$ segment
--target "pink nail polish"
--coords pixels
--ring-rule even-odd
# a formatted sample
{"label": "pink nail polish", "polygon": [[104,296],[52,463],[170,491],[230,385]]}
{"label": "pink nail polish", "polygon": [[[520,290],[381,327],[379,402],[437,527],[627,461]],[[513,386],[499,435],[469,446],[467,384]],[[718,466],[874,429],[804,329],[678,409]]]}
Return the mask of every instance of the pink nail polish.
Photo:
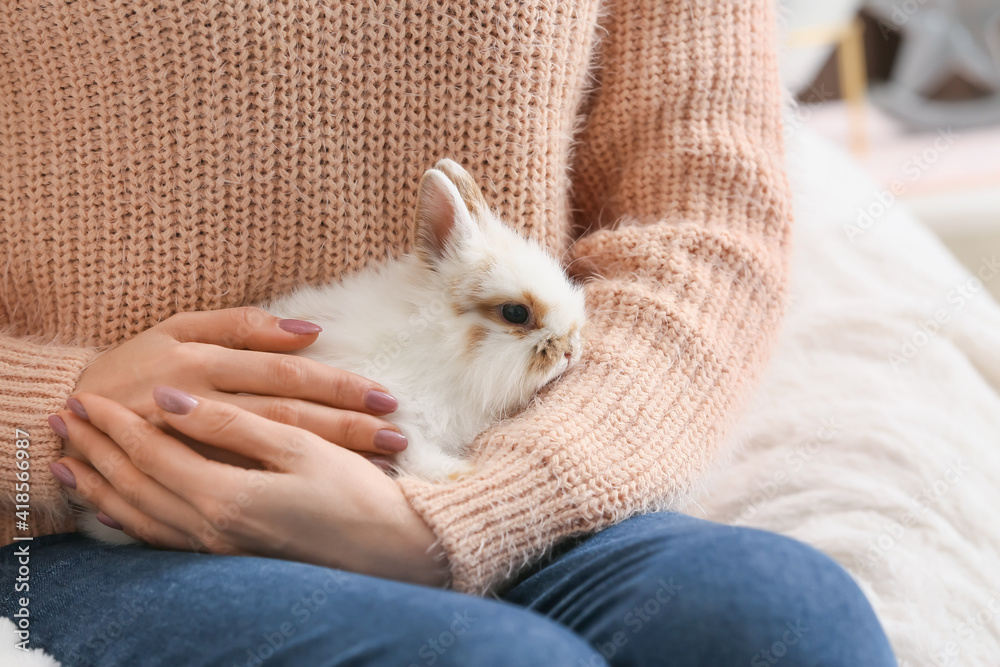
{"label": "pink nail polish", "polygon": [[278,322],[278,327],[293,334],[306,335],[319,333],[323,330],[320,326],[313,323],[295,319],[283,319]]}
{"label": "pink nail polish", "polygon": [[48,418],[48,422],[53,431],[62,438],[68,438],[68,431],[65,422],[57,415],[50,415]]}
{"label": "pink nail polish", "polygon": [[82,419],[89,421],[89,417],[83,404],[76,398],[71,397],[67,399],[67,407],[75,414]]}
{"label": "pink nail polish", "polygon": [[175,388],[166,386],[157,386],[153,391],[154,402],[162,409],[167,412],[182,415],[189,414],[198,404],[198,400],[193,396],[185,392]]}
{"label": "pink nail polish", "polygon": [[99,512],[96,517],[100,522],[109,527],[114,529],[121,530],[123,529],[123,526],[118,522],[103,512]]}
{"label": "pink nail polish", "polygon": [[400,433],[385,429],[377,431],[373,439],[375,446],[384,451],[395,453],[405,450],[408,444],[407,438]]}
{"label": "pink nail polish", "polygon": [[381,414],[386,414],[394,412],[398,409],[398,402],[394,397],[384,392],[375,390],[369,390],[364,397],[364,405],[371,411]]}
{"label": "pink nail polish", "polygon": [[77,489],[77,483],[75,476],[69,468],[63,464],[58,462],[51,462],[49,466],[50,471],[57,480],[64,485],[72,489]]}

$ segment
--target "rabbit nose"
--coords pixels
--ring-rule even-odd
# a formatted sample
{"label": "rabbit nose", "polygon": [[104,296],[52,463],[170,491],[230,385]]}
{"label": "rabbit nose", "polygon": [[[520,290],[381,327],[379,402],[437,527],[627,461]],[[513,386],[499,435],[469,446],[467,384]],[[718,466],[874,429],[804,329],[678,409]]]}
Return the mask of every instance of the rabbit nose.
{"label": "rabbit nose", "polygon": [[572,358],[572,354],[570,351],[566,351],[564,354],[565,359],[569,362]]}

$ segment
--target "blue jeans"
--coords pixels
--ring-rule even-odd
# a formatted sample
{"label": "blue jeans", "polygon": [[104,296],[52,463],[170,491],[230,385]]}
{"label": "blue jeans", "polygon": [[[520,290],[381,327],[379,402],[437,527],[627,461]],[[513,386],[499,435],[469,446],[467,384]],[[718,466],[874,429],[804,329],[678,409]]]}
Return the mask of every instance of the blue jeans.
{"label": "blue jeans", "polygon": [[[575,667],[614,665],[797,666],[896,665],[889,644],[867,600],[849,575],[832,560],[802,543],[763,531],[725,526],[678,514],[662,513],[634,518],[592,536],[565,543],[493,600],[279,560],[160,551],[143,546],[110,547],[75,533],[49,536],[30,542],[30,581],[31,647],[43,647],[67,667],[168,665],[238,667],[268,665],[464,666],[473,667],[541,665]],[[0,549],[2,616],[14,615],[15,544]]]}

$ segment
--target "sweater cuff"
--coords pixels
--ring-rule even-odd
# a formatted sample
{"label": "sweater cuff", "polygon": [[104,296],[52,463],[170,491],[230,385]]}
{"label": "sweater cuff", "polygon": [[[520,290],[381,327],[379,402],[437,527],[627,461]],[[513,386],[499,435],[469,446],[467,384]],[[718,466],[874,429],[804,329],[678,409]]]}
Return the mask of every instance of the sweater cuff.
{"label": "sweater cuff", "polygon": [[[578,521],[579,510],[563,505],[552,516],[551,507],[553,498],[564,492],[560,482],[541,461],[525,467],[524,457],[530,457],[532,453],[523,451],[521,461],[497,461],[488,467],[489,480],[476,477],[474,484],[438,484],[411,477],[401,477],[398,481],[405,496],[439,538],[450,567],[452,589],[475,595],[485,595],[499,582],[508,580],[560,540],[582,530],[575,531],[568,527]],[[509,447],[500,435],[483,446],[498,450]],[[516,552],[524,555],[523,561],[510,562],[511,546],[517,544]],[[535,515],[544,509],[547,513],[544,522]],[[553,532],[553,526],[563,527]]]}
{"label": "sweater cuff", "polygon": [[[40,535],[71,530],[74,525],[61,486],[51,474],[47,466],[62,456],[62,441],[47,424],[47,416],[64,408],[67,397],[72,393],[83,370],[98,354],[98,349],[45,345],[3,335],[0,339],[0,481],[3,489],[0,498],[6,516],[0,524],[0,544],[9,544],[14,536]],[[17,472],[17,440],[28,441],[30,499],[27,530],[18,527],[13,511],[16,499]]]}

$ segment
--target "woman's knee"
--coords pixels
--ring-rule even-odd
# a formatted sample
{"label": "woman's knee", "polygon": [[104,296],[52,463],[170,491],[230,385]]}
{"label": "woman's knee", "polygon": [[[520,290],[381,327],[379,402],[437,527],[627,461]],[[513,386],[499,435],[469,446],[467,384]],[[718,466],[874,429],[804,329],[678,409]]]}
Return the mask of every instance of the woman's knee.
{"label": "woman's knee", "polygon": [[[733,554],[731,566],[722,582],[738,593],[733,599],[740,615],[761,620],[748,626],[753,630],[744,636],[752,667],[775,664],[785,656],[797,655],[792,661],[798,664],[851,665],[855,664],[884,665],[894,664],[892,653],[881,626],[869,602],[850,574],[830,557],[799,541],[764,531],[738,527],[728,541]],[[727,541],[724,537],[721,545],[725,548]]]}
{"label": "woman's knee", "polygon": [[[558,570],[561,592],[541,599],[542,605],[553,604],[558,619],[582,634],[604,657],[616,664],[655,664],[772,665],[786,658],[786,664],[809,665],[863,664],[877,666],[894,664],[890,648],[872,608],[850,575],[829,557],[801,542],[768,532],[713,523],[677,514],[659,514],[627,521],[598,535],[565,554],[544,577]],[[575,590],[573,604],[565,604],[566,590]]]}
{"label": "woman's knee", "polygon": [[[673,626],[674,644],[713,664],[741,664],[762,667],[776,664],[783,659],[795,665],[887,665],[895,664],[886,637],[866,597],[848,573],[831,558],[804,543],[766,531],[702,522],[700,526],[691,526],[660,541],[637,569],[637,576],[646,581],[657,580],[670,586],[670,612],[662,615],[664,623]],[[632,611],[650,618],[656,605],[648,599]]]}

